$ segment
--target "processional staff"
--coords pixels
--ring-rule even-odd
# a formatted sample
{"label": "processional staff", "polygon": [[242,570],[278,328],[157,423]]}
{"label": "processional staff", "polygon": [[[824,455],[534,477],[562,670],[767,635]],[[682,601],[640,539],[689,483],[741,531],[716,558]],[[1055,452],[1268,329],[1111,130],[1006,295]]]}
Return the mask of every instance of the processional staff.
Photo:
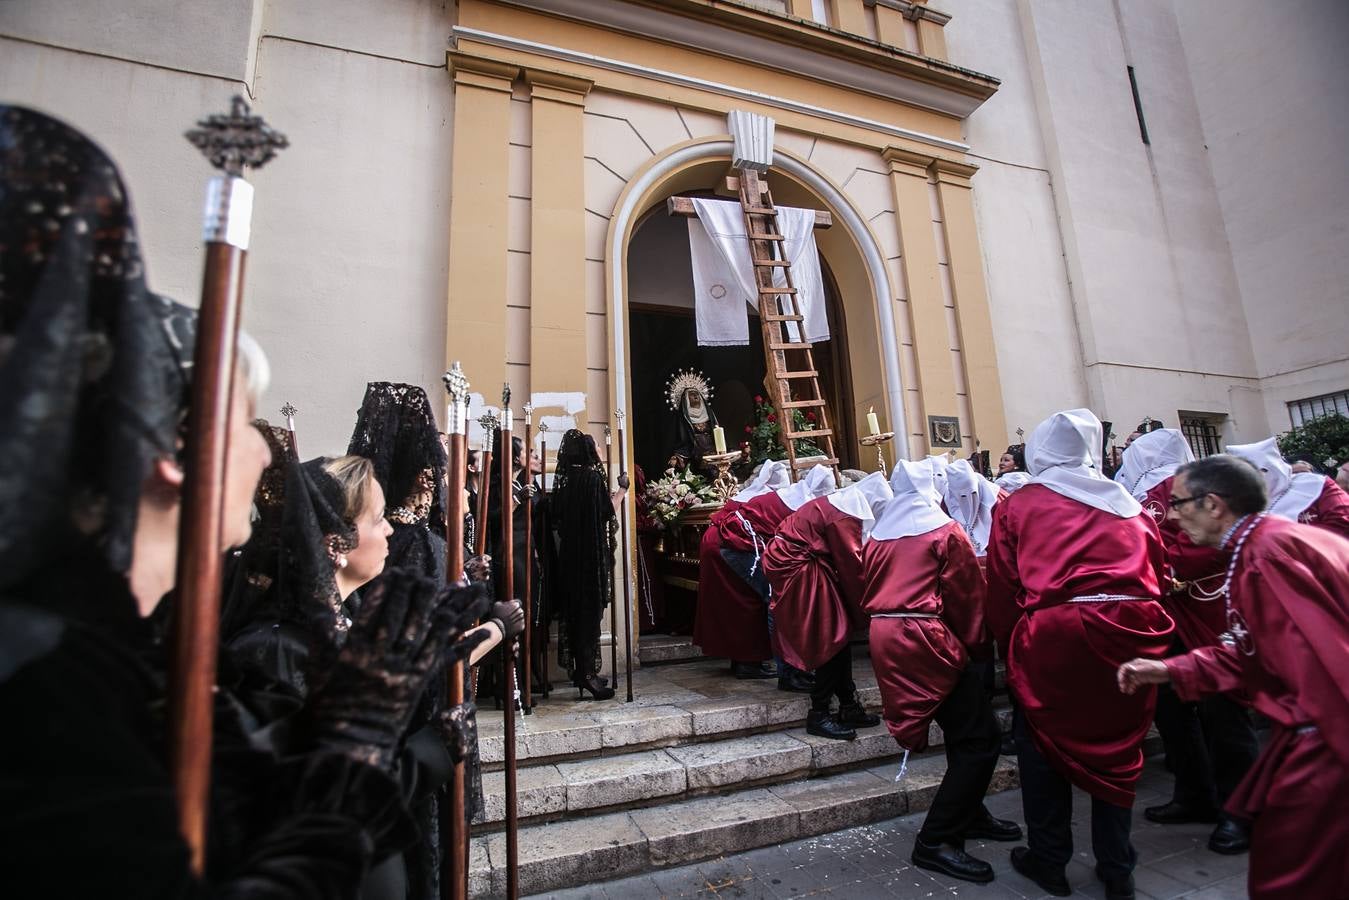
{"label": "processional staff", "polygon": [[[462,577],[464,566],[464,520],[466,512],[464,498],[467,452],[466,432],[469,384],[457,360],[442,378],[448,395],[447,426],[448,440],[446,526],[446,579],[452,584]],[[442,859],[441,900],[466,900],[468,893],[468,827],[465,799],[466,763],[461,759],[453,764],[453,773],[449,788],[449,802],[441,807]],[[453,708],[464,704],[465,662],[459,659],[447,674],[448,705]]]}
{"label": "processional staff", "polygon": [[208,182],[204,229],[205,257],[187,435],[184,450],[185,465],[176,578],[178,597],[171,644],[170,749],[180,828],[189,846],[193,871],[200,876],[204,871],[212,741],[212,717],[219,634],[223,492],[245,261],[250,239],[253,187],[241,177],[244,166],[260,168],[289,142],[252,113],[243,98],[234,97],[230,114],[209,116],[185,135],[221,173]]}
{"label": "processional staff", "polygon": [[[515,685],[517,644],[515,639],[502,645],[503,740],[504,748],[504,790],[506,835],[507,899],[518,899],[518,824],[516,794],[517,786],[517,760],[514,715],[518,692]],[[513,480],[513,464],[511,392],[509,384],[504,384],[502,396],[500,470],[502,484],[500,549],[502,577],[498,585],[498,601],[514,600]]]}
{"label": "processional staff", "polygon": [[[617,631],[617,597],[610,601],[611,670],[611,675],[616,693],[618,680],[617,649],[618,638]],[[604,425],[604,436],[606,448],[605,459],[606,470],[611,471],[613,467],[612,448],[612,433],[609,424]],[[620,503],[619,515],[621,514],[626,497]],[[622,473],[620,469],[619,479]],[[624,572],[626,577],[626,568]]]}
{"label": "processional staff", "polygon": [[288,434],[289,450],[294,461],[299,461],[298,445],[294,419],[299,410],[287,401],[280,410],[280,411],[286,422],[286,427]]}
{"label": "processional staff", "polygon": [[[620,504],[619,512],[622,544],[622,560],[623,594],[625,612],[626,692],[626,702],[633,702],[632,627],[631,578],[630,567],[627,498],[626,492]],[[621,475],[627,475],[627,446],[624,427],[625,413],[622,409],[615,412],[617,422]]]}
{"label": "processional staff", "polygon": [[[542,625],[543,648],[540,657],[540,669],[542,676],[542,695],[546,700],[551,694],[551,679],[549,675],[550,638],[551,626],[547,607],[543,610]],[[546,498],[548,494],[548,475],[547,434],[549,429],[546,420],[542,417],[539,425],[540,439],[541,470],[541,490]],[[544,538],[544,546],[547,547],[551,536],[545,531]],[[546,515],[551,513],[551,506],[545,510],[545,524],[548,520]],[[545,590],[551,590],[549,583],[545,581]],[[547,552],[541,559],[547,559]]]}
{"label": "processional staff", "polygon": [[523,513],[525,517],[524,530],[524,554],[525,560],[523,593],[523,610],[525,621],[525,628],[523,636],[523,713],[528,716],[533,710],[532,683],[532,656],[533,606],[532,599],[533,577],[533,531],[532,527],[533,487],[532,460],[532,403],[526,402],[523,406],[525,426],[523,441],[525,459]]}
{"label": "processional staff", "polygon": [[478,421],[484,431],[480,452],[478,505],[475,515],[475,555],[481,556],[486,553],[486,541],[488,528],[487,521],[489,506],[492,452],[492,443],[499,420],[489,412],[481,416]]}

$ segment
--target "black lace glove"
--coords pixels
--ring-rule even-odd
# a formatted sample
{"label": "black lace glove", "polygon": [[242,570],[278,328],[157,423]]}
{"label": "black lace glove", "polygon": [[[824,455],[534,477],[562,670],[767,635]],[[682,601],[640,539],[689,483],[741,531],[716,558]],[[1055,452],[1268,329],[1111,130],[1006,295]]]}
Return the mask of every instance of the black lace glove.
{"label": "black lace glove", "polygon": [[457,764],[468,760],[479,742],[476,721],[476,707],[473,702],[467,701],[457,706],[448,708],[440,713],[437,721],[452,762]]}
{"label": "black lace glove", "polygon": [[493,604],[491,612],[491,618],[497,621],[501,628],[503,636],[503,643],[509,644],[523,633],[525,624],[523,610],[519,601],[513,600],[509,601],[499,601]]}
{"label": "black lace glove", "polygon": [[357,760],[388,769],[393,761],[401,738],[433,667],[463,657],[476,642],[457,640],[483,613],[488,598],[482,585],[450,588],[407,570],[389,570],[365,599],[344,647],[310,695],[309,706],[315,735],[319,743]]}
{"label": "black lace glove", "polygon": [[627,490],[630,486],[630,479],[626,472],[619,474],[617,479],[617,483],[621,491],[622,490]]}

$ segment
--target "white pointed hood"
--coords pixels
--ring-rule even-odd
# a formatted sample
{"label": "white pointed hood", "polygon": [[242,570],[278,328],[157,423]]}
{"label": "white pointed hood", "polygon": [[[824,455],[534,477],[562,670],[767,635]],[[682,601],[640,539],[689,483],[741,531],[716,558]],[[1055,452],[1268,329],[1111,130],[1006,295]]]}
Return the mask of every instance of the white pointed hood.
{"label": "white pointed hood", "polygon": [[1105,478],[1100,472],[1101,460],[1102,427],[1098,418],[1089,410],[1080,408],[1057,413],[1039,424],[1026,442],[1025,455],[1032,484],[1040,484],[1061,495],[1122,518],[1129,518],[1140,514],[1142,507],[1121,484]]}
{"label": "white pointed hood", "polygon": [[1123,452],[1123,463],[1115,479],[1129,491],[1133,497],[1141,502],[1149,490],[1171,476],[1180,465],[1194,460],[1193,452],[1182,433],[1176,429],[1164,428],[1141,435]]}
{"label": "white pointed hood", "polygon": [[827,501],[841,511],[861,521],[863,540],[867,540],[880,512],[893,496],[892,490],[885,476],[879,472],[873,472],[857,482],[828,495]]}
{"label": "white pointed hood", "polygon": [[784,462],[776,460],[765,460],[745,487],[730,498],[740,503],[744,503],[760,495],[786,487],[790,483],[787,466]]}
{"label": "white pointed hood", "polygon": [[927,533],[952,521],[940,508],[933,476],[933,464],[930,458],[918,462],[898,460],[889,481],[894,497],[885,506],[871,534],[872,540],[888,540]]}
{"label": "white pointed hood", "polygon": [[993,508],[998,499],[998,488],[974,470],[967,460],[957,460],[947,467],[944,499],[947,510],[953,520],[960,525],[970,539],[977,556],[985,556],[991,529]]}
{"label": "white pointed hood", "polygon": [[1272,437],[1255,443],[1226,446],[1227,453],[1245,459],[1261,471],[1264,476],[1269,494],[1268,512],[1295,521],[1311,505],[1316,502],[1324,488],[1324,477],[1317,472],[1292,473],[1289,465],[1283,458],[1278,448],[1276,439]]}
{"label": "white pointed hood", "polygon": [[1010,494],[1023,487],[1030,482],[1030,476],[1027,472],[1021,471],[1012,471],[999,476],[995,481],[995,484]]}
{"label": "white pointed hood", "polygon": [[830,494],[837,486],[833,469],[822,465],[816,465],[805,473],[797,482],[777,491],[779,497],[788,508],[795,511],[812,499]]}

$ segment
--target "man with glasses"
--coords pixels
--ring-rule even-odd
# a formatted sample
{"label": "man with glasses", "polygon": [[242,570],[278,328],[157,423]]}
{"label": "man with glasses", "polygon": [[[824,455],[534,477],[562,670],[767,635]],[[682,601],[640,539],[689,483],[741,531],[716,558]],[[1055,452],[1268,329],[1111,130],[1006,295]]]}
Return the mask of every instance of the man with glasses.
{"label": "man with glasses", "polygon": [[1228,813],[1253,822],[1248,887],[1252,898],[1343,896],[1349,881],[1349,820],[1343,814],[1344,797],[1349,796],[1349,541],[1325,529],[1294,522],[1266,512],[1268,496],[1264,478],[1254,466],[1233,456],[1218,455],[1180,466],[1172,483],[1168,514],[1194,544],[1216,548],[1227,555],[1224,604],[1227,628],[1220,643],[1163,661],[1136,658],[1118,668],[1119,689],[1129,695],[1143,687],[1170,682],[1181,699],[1192,701],[1209,694],[1242,691],[1273,724],[1272,737],[1226,805]]}

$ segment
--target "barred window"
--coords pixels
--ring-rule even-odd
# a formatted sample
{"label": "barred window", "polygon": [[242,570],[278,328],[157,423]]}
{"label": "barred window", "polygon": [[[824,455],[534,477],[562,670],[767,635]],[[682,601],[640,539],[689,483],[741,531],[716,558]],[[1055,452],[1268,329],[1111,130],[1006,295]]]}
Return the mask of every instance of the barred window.
{"label": "barred window", "polygon": [[1202,416],[1181,416],[1181,430],[1196,458],[1200,458],[1221,452],[1221,442],[1219,429],[1221,420]]}
{"label": "barred window", "polygon": [[1312,420],[1330,414],[1337,413],[1349,417],[1349,390],[1287,403],[1292,427],[1300,427]]}

